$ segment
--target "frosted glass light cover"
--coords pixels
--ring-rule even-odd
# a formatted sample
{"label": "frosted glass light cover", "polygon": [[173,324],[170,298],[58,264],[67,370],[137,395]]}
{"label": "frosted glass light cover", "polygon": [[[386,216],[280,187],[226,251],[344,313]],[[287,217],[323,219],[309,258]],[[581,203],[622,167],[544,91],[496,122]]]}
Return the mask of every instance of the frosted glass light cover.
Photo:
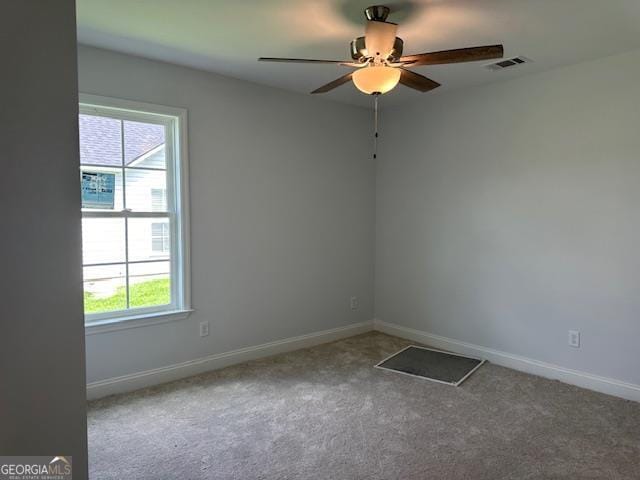
{"label": "frosted glass light cover", "polygon": [[391,23],[376,21],[368,21],[365,28],[365,43],[368,54],[372,56],[379,56],[380,58],[385,59],[389,56],[393,49],[398,25]]}
{"label": "frosted glass light cover", "polygon": [[393,89],[398,84],[401,73],[400,69],[386,66],[371,66],[358,69],[353,73],[352,78],[355,85],[358,89],[364,93],[369,94],[378,93],[383,94]]}

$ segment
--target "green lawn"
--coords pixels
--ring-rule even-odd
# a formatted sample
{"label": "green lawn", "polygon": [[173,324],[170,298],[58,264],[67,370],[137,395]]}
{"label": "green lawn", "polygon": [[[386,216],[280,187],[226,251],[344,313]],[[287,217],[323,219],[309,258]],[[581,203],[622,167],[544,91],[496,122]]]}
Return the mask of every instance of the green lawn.
{"label": "green lawn", "polygon": [[[156,279],[141,283],[137,283],[130,285],[130,308],[163,305],[170,303],[170,283],[169,279]],[[122,310],[126,308],[126,296],[125,287],[119,287],[113,295],[108,297],[95,297],[91,292],[84,292],[84,305],[85,313],[97,313],[118,310]]]}

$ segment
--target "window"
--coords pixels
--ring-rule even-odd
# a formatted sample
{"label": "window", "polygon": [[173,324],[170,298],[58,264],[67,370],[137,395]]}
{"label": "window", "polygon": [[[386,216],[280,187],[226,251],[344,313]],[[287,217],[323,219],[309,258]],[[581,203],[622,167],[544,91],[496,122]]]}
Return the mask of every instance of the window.
{"label": "window", "polygon": [[151,188],[151,205],[152,211],[156,212],[160,212],[165,211],[167,207],[166,204],[166,189],[162,188]]}
{"label": "window", "polygon": [[183,146],[186,116],[182,110],[91,96],[81,96],[79,120],[80,132],[80,180],[81,184],[85,319],[87,326],[147,316],[153,316],[188,311],[188,282],[186,156]]}
{"label": "window", "polygon": [[151,230],[152,252],[155,254],[165,254],[170,252],[169,235],[169,228],[168,224],[164,223],[151,223]]}

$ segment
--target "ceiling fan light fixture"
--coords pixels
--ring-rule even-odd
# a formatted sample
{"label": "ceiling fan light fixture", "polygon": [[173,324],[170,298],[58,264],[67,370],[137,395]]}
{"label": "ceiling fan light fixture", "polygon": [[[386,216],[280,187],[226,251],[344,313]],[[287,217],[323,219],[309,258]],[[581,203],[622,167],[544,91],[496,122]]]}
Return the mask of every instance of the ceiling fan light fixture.
{"label": "ceiling fan light fixture", "polygon": [[369,56],[373,57],[377,57],[383,60],[386,60],[393,50],[396,38],[397,26],[396,24],[377,21],[368,21],[365,28],[365,46]]}
{"label": "ceiling fan light fixture", "polygon": [[354,61],[365,62],[368,56],[368,53],[366,48],[364,35],[355,39],[350,43],[351,57]]}
{"label": "ceiling fan light fixture", "polygon": [[384,66],[370,66],[359,69],[353,72],[352,79],[356,87],[362,92],[366,94],[383,94],[388,92],[394,88],[398,83],[400,79],[401,73],[400,69],[382,65]]}
{"label": "ceiling fan light fixture", "polygon": [[[479,46],[407,55],[403,55],[404,41],[396,35],[399,25],[386,21],[392,9],[383,5],[376,5],[365,8],[366,23],[364,36],[357,37],[350,42],[351,61],[298,58],[259,57],[260,61],[312,64],[332,64],[355,69],[312,91],[312,94],[325,93],[353,81],[358,90],[366,94],[381,94],[391,91],[398,83],[420,92],[427,92],[439,87],[439,83],[409,69],[414,67],[472,62],[499,58],[503,58],[504,48],[501,44]],[[378,95],[374,96],[376,104]]]}

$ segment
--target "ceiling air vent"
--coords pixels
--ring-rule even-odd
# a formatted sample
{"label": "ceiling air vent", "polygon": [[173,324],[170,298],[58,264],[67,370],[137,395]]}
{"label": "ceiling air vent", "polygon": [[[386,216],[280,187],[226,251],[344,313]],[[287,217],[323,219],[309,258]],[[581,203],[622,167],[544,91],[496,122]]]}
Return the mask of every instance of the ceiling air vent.
{"label": "ceiling air vent", "polygon": [[531,63],[533,61],[526,57],[522,56],[518,56],[510,59],[505,59],[495,63],[486,66],[487,69],[495,71],[500,70],[511,68],[527,63]]}

